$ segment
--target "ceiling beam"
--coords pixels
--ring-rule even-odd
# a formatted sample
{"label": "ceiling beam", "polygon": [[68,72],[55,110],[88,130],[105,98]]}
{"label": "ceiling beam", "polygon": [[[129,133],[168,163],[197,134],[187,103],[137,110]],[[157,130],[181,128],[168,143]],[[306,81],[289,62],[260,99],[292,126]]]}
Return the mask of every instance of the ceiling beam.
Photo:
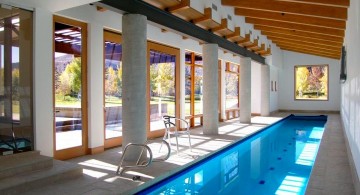
{"label": "ceiling beam", "polygon": [[290,2],[284,1],[259,0],[221,0],[222,5],[229,6],[234,6],[234,7],[251,9],[260,10],[266,10],[276,12],[287,13],[291,13],[301,15],[314,16],[318,17],[338,19],[343,20],[347,20],[347,8],[339,7],[327,6],[312,4],[299,3],[291,1]]}
{"label": "ceiling beam", "polygon": [[188,36],[207,43],[213,43],[218,44],[218,46],[234,53],[242,56],[249,57],[253,60],[265,65],[265,58],[238,45],[228,40],[200,27],[194,24],[184,20],[170,13],[159,8],[153,6],[141,0],[123,0],[119,1],[107,0],[103,0],[95,3],[95,5],[102,6],[108,9],[117,13],[124,14],[124,13],[141,14],[147,17],[147,20],[163,26],[167,28],[181,33]]}
{"label": "ceiling beam", "polygon": [[328,45],[332,46],[341,47],[343,44],[340,42],[335,42],[327,40],[322,39],[318,39],[310,37],[298,36],[294,35],[282,34],[274,32],[263,31],[260,33],[268,37],[274,37],[286,39],[296,40],[300,40],[304,42],[313,43],[317,43],[323,45]]}
{"label": "ceiling beam", "polygon": [[345,29],[346,27],[346,21],[340,20],[336,20],[332,19],[307,16],[293,14],[274,12],[268,11],[256,10],[241,8],[235,8],[235,14],[247,17],[256,18],[279,21],[294,23],[304,24],[308,25],[324,27],[330,28],[341,29]]}
{"label": "ceiling beam", "polygon": [[307,54],[319,56],[324,57],[335,59],[339,60],[340,59],[340,55],[332,54],[316,53],[315,53],[311,51],[306,51],[299,49],[295,48],[291,48],[284,47],[280,48],[280,49],[294,52]]}
{"label": "ceiling beam", "polygon": [[309,49],[320,51],[322,51],[330,53],[337,53],[341,51],[341,48],[336,49],[332,48],[329,48],[312,44],[307,44],[295,42],[291,42],[280,40],[272,40],[272,42],[278,45],[284,45],[288,46],[299,47]]}
{"label": "ceiling beam", "polygon": [[311,52],[315,54],[319,54],[334,55],[339,55],[342,53],[340,52],[332,52],[320,50],[307,47],[306,47],[299,45],[286,45],[278,43],[279,44],[275,44],[279,47],[282,48],[290,48],[297,49],[308,52]]}
{"label": "ceiling beam", "polygon": [[309,41],[305,41],[301,39],[291,39],[280,37],[267,36],[269,37],[267,38],[272,40],[272,41],[276,40],[280,41],[296,43],[300,43],[310,45],[316,45],[320,47],[323,47],[331,49],[341,49],[341,44],[340,46],[334,45],[327,45],[321,44],[314,42]]}
{"label": "ceiling beam", "polygon": [[266,26],[254,25],[254,29],[262,31],[272,32],[282,34],[292,35],[305,37],[309,37],[319,39],[328,40],[330,41],[343,43],[343,37],[339,37],[335,36],[320,34],[300,31],[287,29],[281,28],[272,27]]}
{"label": "ceiling beam", "polygon": [[280,1],[286,1],[290,2],[305,3],[310,4],[325,5],[329,6],[344,7],[349,7],[350,3],[350,0],[277,0]]}
{"label": "ceiling beam", "polygon": [[332,36],[344,37],[345,33],[344,30],[326,28],[313,26],[306,25],[300,24],[296,24],[292,23],[275,21],[258,19],[256,18],[245,18],[245,22],[263,26],[270,26],[274,27],[301,31],[306,32],[310,32],[319,34],[334,35]]}

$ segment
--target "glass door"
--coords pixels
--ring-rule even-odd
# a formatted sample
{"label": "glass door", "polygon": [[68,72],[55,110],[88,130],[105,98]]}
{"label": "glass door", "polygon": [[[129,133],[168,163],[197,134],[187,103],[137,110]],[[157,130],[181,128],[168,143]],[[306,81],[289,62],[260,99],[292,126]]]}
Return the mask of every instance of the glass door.
{"label": "glass door", "polygon": [[32,43],[32,12],[23,10],[18,8],[10,7],[12,8],[0,8],[0,95],[0,155],[8,155],[21,152],[29,151],[33,149],[33,120],[32,116],[33,112],[32,97]]}
{"label": "glass door", "polygon": [[122,144],[122,58],[122,54],[121,35],[117,33],[105,30],[104,33],[104,114],[105,142],[105,148],[108,148],[120,145]]}
{"label": "glass door", "polygon": [[178,99],[180,94],[179,91],[179,76],[177,76],[179,73],[179,56],[180,52],[179,49],[174,48],[151,42],[148,42],[148,83],[149,121],[149,126],[148,137],[158,137],[163,135],[164,131],[164,124],[162,118],[163,115],[168,115],[172,116],[179,117],[179,110],[180,108]]}
{"label": "glass door", "polygon": [[87,59],[86,52],[87,45],[86,34],[87,25],[84,23],[57,16],[54,16],[54,35],[53,33],[54,43],[53,85],[54,109],[54,122],[55,146],[54,157],[57,159],[67,159],[86,154],[87,146],[87,107],[86,60]]}

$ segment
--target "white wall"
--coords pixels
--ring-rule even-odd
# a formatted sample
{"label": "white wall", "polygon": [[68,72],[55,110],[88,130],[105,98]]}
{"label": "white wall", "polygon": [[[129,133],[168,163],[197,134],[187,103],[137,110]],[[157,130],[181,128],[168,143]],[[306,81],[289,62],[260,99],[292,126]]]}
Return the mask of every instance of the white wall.
{"label": "white wall", "polygon": [[[341,113],[343,124],[351,151],[356,169],[357,175],[360,176],[360,65],[359,67],[360,57],[359,53],[360,49],[360,1],[350,1],[350,7],[348,11],[348,18],[345,39],[345,43],[347,50],[347,81],[341,85]],[[359,183],[357,183],[357,191],[359,194],[360,188]]]}
{"label": "white wall", "polygon": [[[279,101],[279,110],[301,110],[332,111],[340,111],[340,84],[339,79],[340,69],[339,60],[298,53],[297,52],[283,51],[283,68],[279,72],[279,95],[278,93]],[[329,97],[329,101],[310,101],[294,100],[294,65],[322,65],[327,63],[329,66],[329,79],[328,83],[329,89],[328,88]]]}
{"label": "white wall", "polygon": [[[278,68],[274,66],[270,66],[270,112],[277,111],[279,109],[278,100],[279,88],[278,86],[279,82],[279,78],[278,74],[279,70]],[[271,91],[271,89],[271,82],[273,82],[273,86]],[[275,89],[275,84],[277,85],[276,90]]]}
{"label": "white wall", "polygon": [[261,64],[254,61],[251,61],[251,113],[261,114],[261,67],[262,65]]}

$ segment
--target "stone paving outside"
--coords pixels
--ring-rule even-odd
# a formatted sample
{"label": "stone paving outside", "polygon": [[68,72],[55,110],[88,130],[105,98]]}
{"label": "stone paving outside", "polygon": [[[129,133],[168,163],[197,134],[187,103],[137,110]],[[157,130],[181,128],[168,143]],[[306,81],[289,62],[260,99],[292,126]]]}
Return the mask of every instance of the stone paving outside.
{"label": "stone paving outside", "polygon": [[[55,184],[45,186],[41,188],[33,190],[25,194],[89,194],[93,195],[100,194],[121,194],[163,174],[170,172],[175,169],[192,161],[198,157],[205,155],[226,145],[251,134],[268,125],[273,123],[290,114],[291,113],[277,113],[269,117],[252,117],[252,124],[241,124],[235,119],[220,123],[219,135],[214,136],[202,135],[202,128],[195,128],[191,130],[191,139],[193,147],[192,152],[188,148],[188,141],[186,136],[179,139],[180,153],[176,154],[176,148],[174,145],[175,139],[172,140],[172,153],[169,159],[164,162],[153,162],[148,168],[135,170],[131,169],[121,176],[115,174],[122,152],[122,147],[113,148],[96,155],[89,155],[69,160],[68,162],[78,163],[83,169],[83,176],[66,181],[62,181]],[[329,114],[327,129],[324,133],[315,164],[310,180],[306,194],[313,195],[330,194],[339,195],[355,194],[354,188],[350,171],[350,167],[346,151],[345,140],[342,128],[339,114]],[[155,158],[164,154],[165,149],[159,152],[161,138],[150,140],[150,147],[152,150]],[[132,181],[133,175],[141,175],[141,181]]]}

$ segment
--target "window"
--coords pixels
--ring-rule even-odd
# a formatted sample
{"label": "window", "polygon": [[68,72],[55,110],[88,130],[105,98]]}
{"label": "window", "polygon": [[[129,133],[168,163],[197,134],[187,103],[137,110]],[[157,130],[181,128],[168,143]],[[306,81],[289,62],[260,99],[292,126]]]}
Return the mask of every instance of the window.
{"label": "window", "polygon": [[185,98],[185,104],[186,102],[185,108],[186,108],[185,112],[188,118],[190,118],[190,126],[192,127],[202,125],[203,103],[203,60],[201,55],[190,52],[186,52],[185,57],[186,66],[185,69],[185,91],[186,89]]}
{"label": "window", "polygon": [[234,118],[239,116],[239,73],[240,69],[239,65],[231,63],[227,62],[229,63],[226,63],[225,84],[225,106],[227,118],[228,119]]}
{"label": "window", "polygon": [[295,77],[295,90],[294,94],[295,96],[295,100],[328,100],[328,65],[299,65],[295,67],[294,71]]}

